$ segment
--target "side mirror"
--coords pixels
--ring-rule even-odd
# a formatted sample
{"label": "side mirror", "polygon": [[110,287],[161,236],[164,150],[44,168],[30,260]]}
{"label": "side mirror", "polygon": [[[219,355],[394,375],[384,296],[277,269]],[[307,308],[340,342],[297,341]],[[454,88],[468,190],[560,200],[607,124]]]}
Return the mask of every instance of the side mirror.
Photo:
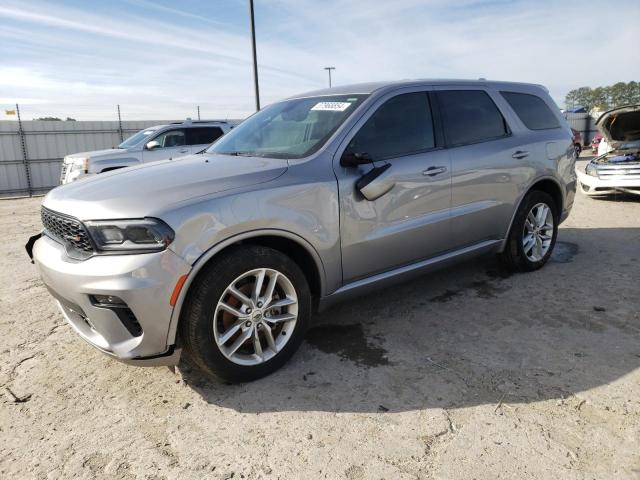
{"label": "side mirror", "polygon": [[359,165],[372,163],[372,158],[366,153],[362,153],[344,152],[340,160],[340,164],[345,167],[354,167]]}
{"label": "side mirror", "polygon": [[149,142],[145,145],[146,150],[150,150],[150,151],[161,147],[160,143],[157,141],[154,140]]}
{"label": "side mirror", "polygon": [[395,182],[387,176],[382,175],[392,166],[388,163],[378,167],[374,167],[356,182],[356,188],[368,201],[373,201],[387,193],[395,186]]}

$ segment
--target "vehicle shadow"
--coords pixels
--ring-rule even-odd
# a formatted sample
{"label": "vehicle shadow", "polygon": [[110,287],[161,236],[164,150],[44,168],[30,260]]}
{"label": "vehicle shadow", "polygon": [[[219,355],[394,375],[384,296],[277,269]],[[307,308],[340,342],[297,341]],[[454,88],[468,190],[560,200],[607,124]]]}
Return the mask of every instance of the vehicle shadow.
{"label": "vehicle shadow", "polygon": [[315,316],[302,348],[279,372],[250,384],[230,385],[206,378],[186,362],[179,367],[184,381],[210,403],[244,412],[315,411],[351,412],[406,411],[429,407],[458,408],[486,404],[529,402],[565,398],[614,381],[640,367],[640,302],[637,287],[640,281],[640,228],[612,228],[590,229],[562,228],[551,262],[538,272],[511,275],[500,268],[494,257],[485,257],[345,303]]}

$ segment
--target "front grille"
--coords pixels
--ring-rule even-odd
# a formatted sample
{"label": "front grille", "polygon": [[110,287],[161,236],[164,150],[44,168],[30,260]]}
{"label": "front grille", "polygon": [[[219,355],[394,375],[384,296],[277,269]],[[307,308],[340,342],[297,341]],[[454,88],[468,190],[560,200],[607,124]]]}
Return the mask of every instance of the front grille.
{"label": "front grille", "polygon": [[86,230],[80,221],[72,217],[66,216],[42,207],[41,212],[41,219],[46,233],[72,249],[86,256],[93,253],[94,249],[88,234]]}
{"label": "front grille", "polygon": [[607,180],[640,180],[640,164],[635,162],[633,163],[624,163],[601,165],[597,165],[597,173],[599,178]]}

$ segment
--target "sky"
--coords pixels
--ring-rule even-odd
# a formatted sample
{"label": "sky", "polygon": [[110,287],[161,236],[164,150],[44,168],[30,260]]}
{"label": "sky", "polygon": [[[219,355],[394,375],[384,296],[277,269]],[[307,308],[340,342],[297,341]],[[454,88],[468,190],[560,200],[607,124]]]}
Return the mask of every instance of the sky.
{"label": "sky", "polygon": [[[261,101],[263,106],[291,95],[328,86],[326,66],[333,66],[333,85],[413,78],[481,78],[539,83],[546,86],[561,108],[566,93],[575,87],[608,85],[620,81],[640,80],[640,52],[637,39],[640,3],[636,0],[607,3],[587,1],[419,0],[255,0],[256,29]],[[23,120],[41,116],[71,117],[80,120],[117,120],[116,104],[120,104],[123,120],[196,118],[199,105],[202,118],[243,118],[254,111],[248,0],[106,0],[0,0],[0,119],[16,119],[4,113],[19,102]]]}

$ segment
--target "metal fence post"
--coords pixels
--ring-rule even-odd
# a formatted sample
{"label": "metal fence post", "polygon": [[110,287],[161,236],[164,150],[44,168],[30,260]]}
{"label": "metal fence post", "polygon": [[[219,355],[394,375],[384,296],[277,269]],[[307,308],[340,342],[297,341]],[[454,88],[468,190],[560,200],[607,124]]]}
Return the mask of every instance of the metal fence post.
{"label": "metal fence post", "polygon": [[119,127],[119,134],[121,142],[125,141],[124,140],[123,135],[123,130],[121,116],[120,106],[118,103],[117,108],[118,117]]}
{"label": "metal fence post", "polygon": [[23,166],[24,166],[27,183],[28,193],[31,198],[33,191],[31,179],[29,160],[28,157],[25,133],[22,125],[20,112],[18,103],[16,104],[16,108],[18,120],[19,131],[18,131],[21,143],[22,154],[23,158]]}

